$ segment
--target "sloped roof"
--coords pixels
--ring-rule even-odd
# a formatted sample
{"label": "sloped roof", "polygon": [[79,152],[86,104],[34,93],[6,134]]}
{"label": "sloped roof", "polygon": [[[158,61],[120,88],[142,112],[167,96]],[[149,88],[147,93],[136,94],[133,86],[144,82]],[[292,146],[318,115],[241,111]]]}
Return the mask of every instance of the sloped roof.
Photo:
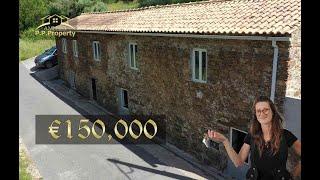
{"label": "sloped roof", "polygon": [[[117,32],[134,32],[138,33],[142,32],[155,33],[177,33],[200,34],[277,34],[286,35],[291,33],[301,26],[301,0],[226,0],[224,1],[203,1],[190,3],[156,6],[120,11],[97,13],[84,13],[68,21],[75,29],[72,30],[98,31]],[[64,29],[58,26],[56,29]]]}

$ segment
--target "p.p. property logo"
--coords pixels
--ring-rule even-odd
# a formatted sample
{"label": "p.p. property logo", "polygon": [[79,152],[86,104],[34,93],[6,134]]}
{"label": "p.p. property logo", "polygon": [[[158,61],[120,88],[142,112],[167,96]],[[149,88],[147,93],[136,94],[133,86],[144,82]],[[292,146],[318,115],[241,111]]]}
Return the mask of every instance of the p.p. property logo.
{"label": "p.p. property logo", "polygon": [[42,24],[36,28],[35,34],[37,35],[44,36],[59,36],[57,37],[64,36],[69,36],[74,37],[76,32],[71,30],[67,31],[62,31],[54,30],[53,28],[57,26],[64,27],[65,27],[68,29],[74,29],[74,27],[67,23],[67,22],[69,18],[65,16],[61,15],[53,14],[55,15],[48,15],[42,18],[41,17],[42,23]]}

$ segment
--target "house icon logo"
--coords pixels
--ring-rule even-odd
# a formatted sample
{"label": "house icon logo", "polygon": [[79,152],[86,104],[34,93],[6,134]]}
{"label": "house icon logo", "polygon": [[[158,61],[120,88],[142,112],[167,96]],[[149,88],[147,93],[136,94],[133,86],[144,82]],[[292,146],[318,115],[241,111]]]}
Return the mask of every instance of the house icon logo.
{"label": "house icon logo", "polygon": [[37,27],[37,30],[47,29],[51,29],[51,28],[59,25],[63,25],[71,28],[74,28],[66,22],[69,18],[66,17],[66,16],[54,14],[55,15],[48,15],[42,18],[41,17],[42,23],[41,25]]}

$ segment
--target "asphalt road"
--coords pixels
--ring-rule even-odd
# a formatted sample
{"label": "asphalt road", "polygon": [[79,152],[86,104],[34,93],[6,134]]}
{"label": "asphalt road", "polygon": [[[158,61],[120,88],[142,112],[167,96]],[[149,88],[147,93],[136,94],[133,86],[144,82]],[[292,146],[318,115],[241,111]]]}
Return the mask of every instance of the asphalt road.
{"label": "asphalt road", "polygon": [[19,69],[19,134],[27,148],[40,173],[45,179],[52,180],[66,179],[70,180],[77,179],[145,179],[208,179],[200,170],[195,168],[185,161],[166,150],[158,145],[125,145],[118,144],[86,145],[82,144],[78,145],[65,145],[35,144],[35,115],[44,114],[56,114],[79,115],[80,113],[53,94],[40,83],[31,76],[28,68],[20,62]]}

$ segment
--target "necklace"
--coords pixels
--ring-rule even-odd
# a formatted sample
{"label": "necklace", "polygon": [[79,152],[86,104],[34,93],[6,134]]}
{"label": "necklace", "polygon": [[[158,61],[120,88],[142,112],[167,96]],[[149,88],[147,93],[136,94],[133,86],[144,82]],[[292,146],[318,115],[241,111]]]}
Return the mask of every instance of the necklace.
{"label": "necklace", "polygon": [[269,148],[270,144],[270,141],[266,141],[268,142],[264,142],[266,143],[264,144],[266,148]]}

